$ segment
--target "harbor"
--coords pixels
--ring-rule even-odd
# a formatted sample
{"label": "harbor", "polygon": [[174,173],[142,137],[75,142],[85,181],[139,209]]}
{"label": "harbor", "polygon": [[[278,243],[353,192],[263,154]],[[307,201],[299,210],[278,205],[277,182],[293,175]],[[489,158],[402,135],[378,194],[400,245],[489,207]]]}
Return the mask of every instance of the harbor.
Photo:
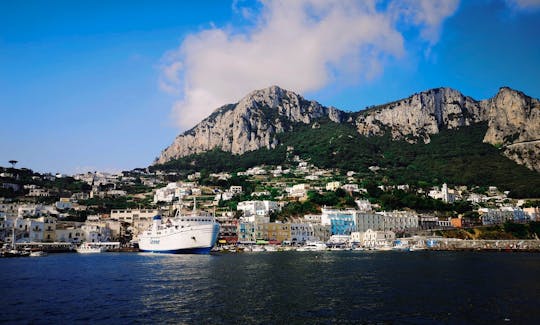
{"label": "harbor", "polygon": [[1,321],[8,323],[74,323],[105,322],[117,324],[136,323],[142,320],[149,323],[234,324],[310,323],[315,324],[350,323],[442,323],[458,324],[483,323],[502,323],[506,319],[519,324],[535,324],[540,314],[534,303],[540,289],[536,280],[540,265],[537,253],[511,253],[444,251],[421,251],[406,253],[392,250],[383,252],[373,251],[275,252],[196,255],[140,253],[52,254],[42,258],[2,259],[3,287],[0,303],[7,311]]}

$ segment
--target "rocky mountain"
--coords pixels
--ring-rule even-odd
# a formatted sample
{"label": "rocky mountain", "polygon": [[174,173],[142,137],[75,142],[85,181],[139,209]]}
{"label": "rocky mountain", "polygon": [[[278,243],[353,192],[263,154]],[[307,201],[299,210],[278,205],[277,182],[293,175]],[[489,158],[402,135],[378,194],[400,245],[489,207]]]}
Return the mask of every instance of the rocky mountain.
{"label": "rocky mountain", "polygon": [[296,123],[310,124],[321,118],[326,118],[336,123],[346,123],[354,126],[358,133],[365,136],[377,136],[389,133],[394,140],[405,140],[411,143],[418,142],[429,143],[432,135],[447,129],[456,129],[487,122],[488,128],[484,138],[484,142],[500,147],[504,155],[518,163],[540,172],[540,102],[520,92],[503,86],[494,97],[486,100],[478,101],[451,88],[436,88],[390,103],[373,107],[354,113],[347,113],[332,107],[325,107],[314,101],[308,101],[296,93],[273,86],[268,88],[252,92],[235,104],[226,105],[218,109],[193,128],[178,136],[171,145],[162,152],[156,163],[161,164],[173,159],[204,152],[217,148],[235,154],[240,154],[262,148],[275,148],[279,143],[277,135],[283,132],[292,132]]}
{"label": "rocky mountain", "polygon": [[196,126],[180,135],[174,140],[173,144],[163,151],[156,163],[163,163],[172,159],[203,152],[216,148],[236,154],[240,154],[265,147],[270,149],[278,145],[276,138],[277,133],[292,131],[292,124],[300,122],[308,124],[319,118],[326,117],[339,124],[346,114],[334,108],[325,107],[314,101],[308,101],[299,95],[275,86],[251,92],[237,103],[223,106],[219,108]]}

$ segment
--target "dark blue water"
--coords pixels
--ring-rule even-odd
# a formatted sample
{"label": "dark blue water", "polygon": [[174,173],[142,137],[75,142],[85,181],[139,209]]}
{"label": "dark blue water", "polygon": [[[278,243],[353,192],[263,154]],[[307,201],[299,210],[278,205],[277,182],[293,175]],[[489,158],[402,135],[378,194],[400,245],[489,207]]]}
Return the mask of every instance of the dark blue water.
{"label": "dark blue water", "polygon": [[62,323],[183,323],[195,324],[218,323],[259,323],[270,324],[293,323],[390,323],[431,324],[435,323],[466,324],[475,323],[540,324],[540,254],[521,253],[449,252],[374,252],[277,252],[221,255],[151,255],[112,253],[91,255],[60,254],[39,258],[0,259],[0,322],[57,324]]}

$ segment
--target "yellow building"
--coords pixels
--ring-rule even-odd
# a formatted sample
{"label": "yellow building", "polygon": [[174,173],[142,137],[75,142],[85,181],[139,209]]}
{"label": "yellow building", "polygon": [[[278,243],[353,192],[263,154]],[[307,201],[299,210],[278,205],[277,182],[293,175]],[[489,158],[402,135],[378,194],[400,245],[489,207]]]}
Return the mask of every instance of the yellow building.
{"label": "yellow building", "polygon": [[56,218],[48,216],[45,216],[38,218],[38,221],[43,223],[43,241],[46,242],[55,242],[56,240]]}
{"label": "yellow building", "polygon": [[291,239],[291,233],[290,224],[288,223],[269,223],[265,224],[265,230],[267,231],[266,235],[266,239],[272,241],[279,241],[277,242],[290,241]]}

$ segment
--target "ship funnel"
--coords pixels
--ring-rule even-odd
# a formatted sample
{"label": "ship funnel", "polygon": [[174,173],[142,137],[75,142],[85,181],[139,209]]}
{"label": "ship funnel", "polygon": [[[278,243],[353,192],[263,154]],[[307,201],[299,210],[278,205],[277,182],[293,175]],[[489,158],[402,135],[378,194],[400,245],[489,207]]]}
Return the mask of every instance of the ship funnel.
{"label": "ship funnel", "polygon": [[152,229],[156,232],[161,224],[161,216],[159,215],[157,215],[153,217]]}

